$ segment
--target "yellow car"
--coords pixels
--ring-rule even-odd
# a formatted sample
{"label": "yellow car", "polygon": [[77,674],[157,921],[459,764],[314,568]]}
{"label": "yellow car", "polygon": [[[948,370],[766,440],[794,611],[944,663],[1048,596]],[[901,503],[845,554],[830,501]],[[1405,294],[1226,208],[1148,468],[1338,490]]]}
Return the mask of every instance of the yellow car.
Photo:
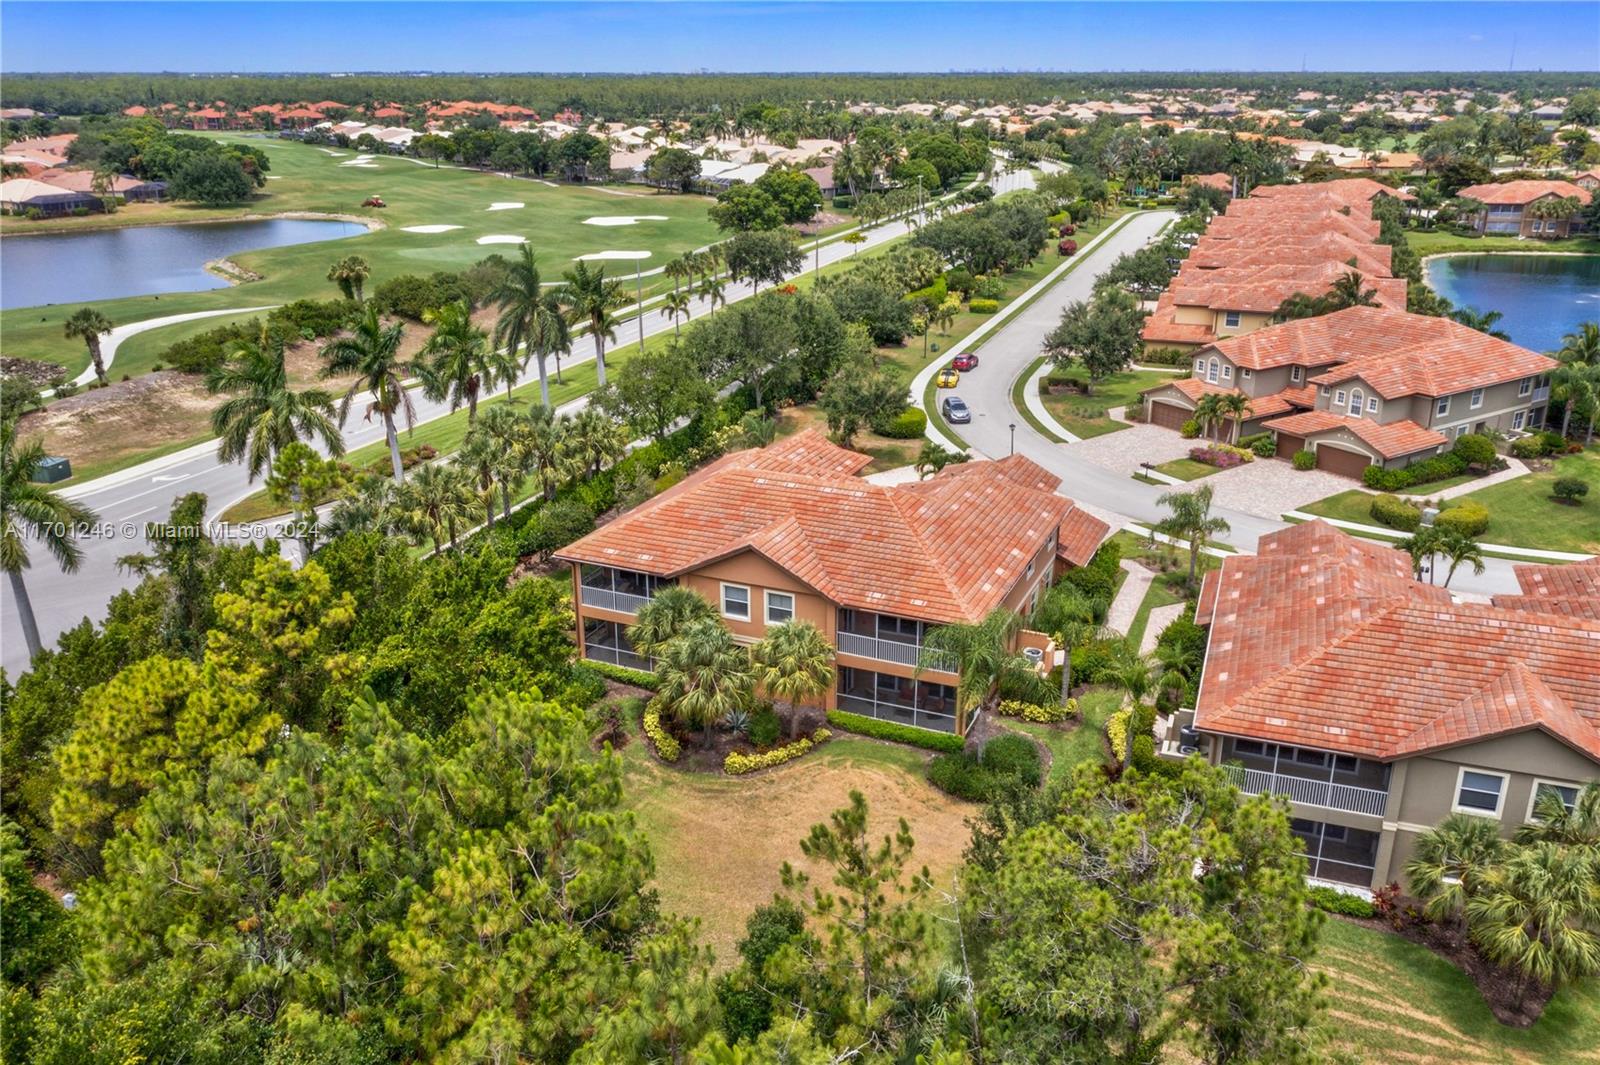
{"label": "yellow car", "polygon": [[958,371],[951,367],[947,367],[940,370],[937,375],[936,382],[938,388],[952,388],[958,386],[960,375]]}

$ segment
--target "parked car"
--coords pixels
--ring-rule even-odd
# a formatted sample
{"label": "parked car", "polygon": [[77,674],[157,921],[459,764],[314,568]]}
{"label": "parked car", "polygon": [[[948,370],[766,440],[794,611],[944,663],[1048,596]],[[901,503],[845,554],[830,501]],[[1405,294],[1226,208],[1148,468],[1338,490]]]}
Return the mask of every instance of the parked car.
{"label": "parked car", "polygon": [[969,352],[964,352],[955,356],[950,365],[957,371],[967,372],[977,368],[979,360],[976,354]]}
{"label": "parked car", "polygon": [[958,371],[950,367],[946,367],[938,371],[936,378],[936,384],[938,388],[952,388],[957,386],[959,382],[959,375]]}
{"label": "parked car", "polygon": [[941,406],[941,412],[946,422],[953,424],[965,424],[971,422],[971,411],[961,398],[957,396],[951,396],[944,399]]}

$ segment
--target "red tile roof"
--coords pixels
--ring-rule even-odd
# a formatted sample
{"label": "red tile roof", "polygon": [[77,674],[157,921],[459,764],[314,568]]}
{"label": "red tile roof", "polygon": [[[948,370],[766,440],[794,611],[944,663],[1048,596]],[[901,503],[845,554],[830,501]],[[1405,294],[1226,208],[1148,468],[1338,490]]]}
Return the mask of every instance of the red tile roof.
{"label": "red tile roof", "polygon": [[[1248,398],[1250,406],[1246,419],[1251,420],[1279,415],[1311,404],[1293,402],[1306,391],[1302,389],[1295,390],[1291,389],[1267,395]],[[1163,382],[1140,391],[1144,395],[1165,388],[1174,388],[1196,404],[1205,394],[1245,394],[1241,389],[1216,385],[1197,378],[1183,378]]]}
{"label": "red tile roof", "polygon": [[1204,730],[1333,750],[1384,760],[1537,727],[1600,762],[1600,622],[1452,602],[1447,591],[1411,580],[1407,556],[1388,547],[1357,540],[1317,521],[1263,536],[1258,556],[1229,556],[1202,594],[1197,620],[1210,626],[1207,658],[1196,706],[1196,726]]}
{"label": "red tile roof", "polygon": [[942,622],[979,620],[1013,589],[1048,536],[1056,531],[1068,558],[1084,558],[1110,529],[1053,492],[1060,480],[1022,456],[957,465],[926,481],[889,487],[873,485],[856,477],[871,458],[836,446],[810,430],[767,447],[728,454],[666,492],[556,553],[561,559],[676,576],[745,550],[760,553],[837,604]]}
{"label": "red tile roof", "polygon": [[1406,420],[1383,423],[1326,410],[1309,410],[1264,422],[1266,428],[1296,436],[1309,437],[1341,429],[1349,431],[1386,459],[1393,459],[1432,449],[1449,441],[1444,435]]}
{"label": "red tile roof", "polygon": [[1570,182],[1557,180],[1515,180],[1506,182],[1475,185],[1463,188],[1458,193],[1458,197],[1474,199],[1487,205],[1525,205],[1547,196],[1574,197],[1584,204],[1590,202],[1590,192]]}
{"label": "red tile roof", "polygon": [[1513,567],[1522,595],[1498,595],[1493,598],[1494,605],[1505,608],[1541,612],[1600,621],[1600,558],[1592,558],[1588,561],[1563,565],[1546,565],[1524,564]]}

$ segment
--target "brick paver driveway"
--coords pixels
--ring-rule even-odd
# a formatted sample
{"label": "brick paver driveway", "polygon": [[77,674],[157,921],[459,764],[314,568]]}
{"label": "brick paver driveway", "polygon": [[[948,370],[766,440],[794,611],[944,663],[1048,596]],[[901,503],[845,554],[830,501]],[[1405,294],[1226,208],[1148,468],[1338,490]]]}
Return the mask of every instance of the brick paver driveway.
{"label": "brick paver driveway", "polygon": [[1298,471],[1286,460],[1257,458],[1254,462],[1206,476],[1201,483],[1212,485],[1215,505],[1263,517],[1277,518],[1284,513],[1328,496],[1361,486],[1358,481],[1321,470]]}
{"label": "brick paver driveway", "polygon": [[1169,429],[1145,424],[1133,424],[1130,428],[1086,439],[1077,443],[1063,446],[1068,455],[1129,476],[1141,470],[1141,463],[1159,464],[1177,458],[1186,457],[1196,442],[1183,439],[1181,435]]}

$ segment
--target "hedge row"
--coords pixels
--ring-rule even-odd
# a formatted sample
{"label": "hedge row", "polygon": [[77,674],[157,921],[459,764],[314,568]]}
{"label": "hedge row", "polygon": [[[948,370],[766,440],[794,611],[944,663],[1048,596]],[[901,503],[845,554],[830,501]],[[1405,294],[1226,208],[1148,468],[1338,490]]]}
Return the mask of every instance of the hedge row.
{"label": "hedge row", "polygon": [[615,681],[653,691],[657,690],[660,684],[660,678],[655,674],[597,660],[585,659],[582,664],[600,675]]}
{"label": "hedge row", "polygon": [[1373,904],[1365,899],[1324,886],[1314,886],[1308,889],[1308,900],[1311,905],[1326,912],[1360,918],[1370,918],[1375,916],[1377,911]]}
{"label": "hedge row", "polygon": [[965,745],[964,738],[958,735],[933,731],[839,710],[832,710],[827,713],[829,723],[840,729],[870,737],[908,744],[935,751],[948,752],[961,751]]}
{"label": "hedge row", "polygon": [[681,748],[677,740],[660,725],[660,709],[653,701],[645,710],[642,721],[643,730],[655,749],[658,756],[662,761],[670,763],[676,762],[681,755]]}
{"label": "hedge row", "polygon": [[757,754],[745,754],[737,751],[729,752],[724,761],[724,772],[730,775],[741,775],[779,765],[798,758],[829,739],[832,734],[826,729],[817,729],[810,738],[802,738],[792,743]]}
{"label": "hedge row", "polygon": [[1015,700],[1004,700],[998,706],[998,713],[1005,716],[1036,723],[1058,723],[1076,717],[1078,710],[1077,699],[1069,699],[1065,705],[1053,704],[1047,705]]}

